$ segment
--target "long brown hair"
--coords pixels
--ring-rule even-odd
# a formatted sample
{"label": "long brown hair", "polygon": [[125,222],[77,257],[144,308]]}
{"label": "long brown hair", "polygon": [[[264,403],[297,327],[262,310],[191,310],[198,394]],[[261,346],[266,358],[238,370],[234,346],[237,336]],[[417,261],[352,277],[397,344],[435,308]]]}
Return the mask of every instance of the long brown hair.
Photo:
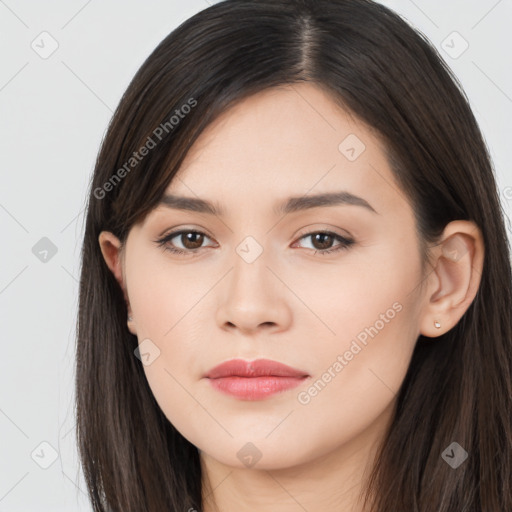
{"label": "long brown hair", "polygon": [[[80,284],[76,371],[77,443],[90,497],[95,511],[143,512],[201,510],[201,470],[198,450],[173,427],[160,410],[147,383],[141,362],[134,355],[138,340],[126,328],[126,309],[122,291],[104,262],[98,242],[99,232],[109,230],[124,242],[131,227],[156,206],[190,148],[205,127],[230,106],[252,94],[274,86],[309,81],[322,86],[336,102],[376,130],[384,142],[394,174],[414,208],[418,232],[424,248],[437,240],[446,224],[455,219],[472,220],[482,231],[485,247],[484,267],[477,296],[458,324],[436,340],[419,337],[409,369],[397,397],[396,412],[367,487],[368,504],[374,512],[451,512],[512,511],[512,277],[504,218],[489,154],[462,87],[429,41],[388,8],[368,0],[228,0],[213,5],[185,21],[160,43],[133,78],[111,121],[97,159],[88,200]],[[462,465],[453,470],[441,457],[442,452],[454,440],[470,454]]]}

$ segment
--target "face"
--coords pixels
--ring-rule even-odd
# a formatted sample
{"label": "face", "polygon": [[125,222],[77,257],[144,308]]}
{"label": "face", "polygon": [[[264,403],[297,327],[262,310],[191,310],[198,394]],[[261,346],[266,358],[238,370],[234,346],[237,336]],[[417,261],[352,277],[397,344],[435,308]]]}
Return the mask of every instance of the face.
{"label": "face", "polygon": [[[371,130],[338,107],[325,92],[310,83],[267,90],[241,102],[216,120],[196,142],[165,194],[209,201],[218,212],[181,210],[176,203],[161,204],[130,231],[122,255],[123,280],[133,319],[131,330],[137,334],[145,360],[144,370],[157,402],[170,422],[203,453],[229,466],[243,467],[258,459],[258,468],[277,469],[301,464],[355,443],[366,432],[385,425],[406,372],[419,331],[421,263],[413,212],[394,179],[381,142]],[[298,370],[301,378],[272,376],[244,379],[234,376],[218,379],[204,377],[216,366],[231,359],[276,361]],[[344,192],[329,202],[316,196]]]}

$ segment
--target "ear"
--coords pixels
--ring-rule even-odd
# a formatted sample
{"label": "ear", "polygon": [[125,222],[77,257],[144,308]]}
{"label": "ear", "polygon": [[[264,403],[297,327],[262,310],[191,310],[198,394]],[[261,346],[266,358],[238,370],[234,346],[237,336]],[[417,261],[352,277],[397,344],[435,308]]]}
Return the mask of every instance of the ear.
{"label": "ear", "polygon": [[[431,249],[432,253],[431,260],[433,268],[429,271],[425,288],[424,304],[420,319],[420,333],[428,337],[436,337],[448,331],[456,325],[474,300],[480,284],[483,267],[485,249],[481,232],[477,225],[470,221],[456,220],[447,225],[441,237],[441,242]],[[435,323],[440,324],[440,328],[436,328]]]}
{"label": "ear", "polygon": [[102,231],[99,236],[98,240],[103,257],[108,267],[113,274],[122,289],[127,308],[127,322],[129,330],[132,334],[136,334],[134,321],[131,319],[132,313],[127,293],[123,269],[123,250],[121,242],[115,235],[107,231]]}

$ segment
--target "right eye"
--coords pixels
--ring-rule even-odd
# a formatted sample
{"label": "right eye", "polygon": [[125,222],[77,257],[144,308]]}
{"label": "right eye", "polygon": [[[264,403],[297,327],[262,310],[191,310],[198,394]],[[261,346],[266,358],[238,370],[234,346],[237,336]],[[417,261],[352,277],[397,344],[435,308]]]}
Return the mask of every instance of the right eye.
{"label": "right eye", "polygon": [[[194,254],[200,250],[205,238],[210,238],[205,234],[199,231],[189,229],[185,230],[184,229],[172,232],[157,240],[156,243],[165,250],[169,251],[175,254],[185,255],[190,253]],[[177,247],[170,241],[176,238],[180,244],[181,243],[183,248]]]}

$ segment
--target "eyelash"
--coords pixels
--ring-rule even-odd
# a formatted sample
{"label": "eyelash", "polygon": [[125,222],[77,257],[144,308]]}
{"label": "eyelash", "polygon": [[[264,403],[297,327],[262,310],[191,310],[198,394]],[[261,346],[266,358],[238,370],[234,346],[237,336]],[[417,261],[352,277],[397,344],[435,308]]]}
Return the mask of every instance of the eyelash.
{"label": "eyelash", "polygon": [[[185,250],[170,246],[168,243],[177,236],[187,233],[192,233],[202,235],[209,238],[205,233],[195,230],[190,229],[186,230],[180,230],[170,233],[162,238],[155,241],[159,247],[174,254],[181,255],[188,255],[197,253],[201,248],[191,249]],[[314,254],[326,255],[346,250],[355,243],[355,241],[341,236],[336,233],[328,231],[312,231],[314,232],[304,233],[299,237],[299,240],[318,234],[330,235],[340,242],[340,244],[331,249],[319,250],[315,250]]]}

